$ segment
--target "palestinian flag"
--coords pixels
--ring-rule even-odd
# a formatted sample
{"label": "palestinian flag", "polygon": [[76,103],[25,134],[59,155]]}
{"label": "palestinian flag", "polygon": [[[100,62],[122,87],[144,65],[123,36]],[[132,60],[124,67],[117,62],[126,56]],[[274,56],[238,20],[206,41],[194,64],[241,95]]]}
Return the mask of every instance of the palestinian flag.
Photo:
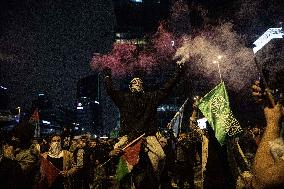
{"label": "palestinian flag", "polygon": [[139,140],[124,150],[124,154],[120,157],[119,162],[117,166],[116,173],[116,177],[119,182],[125,175],[126,175],[131,172],[134,166],[138,163],[139,159],[139,155],[141,147],[142,141],[142,139]]}
{"label": "palestinian flag", "polygon": [[31,123],[35,122],[39,122],[39,113],[38,108],[36,108],[30,118],[29,122]]}
{"label": "palestinian flag", "polygon": [[55,167],[52,163],[45,158],[41,156],[40,159],[40,171],[41,177],[39,185],[38,189],[39,188],[46,188],[46,185],[48,188],[52,186],[52,185],[55,181],[59,175],[60,170]]}
{"label": "palestinian flag", "polygon": [[40,137],[40,126],[39,124],[40,120],[39,116],[39,112],[38,108],[36,108],[31,116],[29,120],[29,123],[33,125],[34,129],[33,127],[34,131],[34,137]]}

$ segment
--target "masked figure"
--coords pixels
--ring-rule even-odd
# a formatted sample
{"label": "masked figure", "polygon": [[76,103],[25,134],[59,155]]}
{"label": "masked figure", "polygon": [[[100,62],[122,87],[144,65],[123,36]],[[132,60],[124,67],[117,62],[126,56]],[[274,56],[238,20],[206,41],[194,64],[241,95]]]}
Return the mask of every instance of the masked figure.
{"label": "masked figure", "polygon": [[40,169],[41,173],[41,177],[39,182],[39,186],[36,187],[38,188],[46,188],[67,189],[71,188],[71,178],[78,170],[77,166],[75,165],[72,153],[66,150],[62,150],[62,146],[61,136],[56,134],[51,137],[50,147],[48,151],[48,152],[42,154],[41,161]]}
{"label": "masked figure", "polygon": [[[115,89],[112,83],[111,70],[109,69],[104,70],[105,74],[105,83],[107,91],[118,108],[120,112],[120,135],[121,137],[119,142],[115,144],[114,148],[122,148],[128,143],[143,134],[145,134],[145,141],[143,145],[152,165],[154,171],[154,175],[158,178],[161,171],[160,167],[162,167],[160,163],[165,159],[165,154],[160,144],[155,135],[158,129],[157,126],[157,109],[162,100],[166,98],[169,94],[171,90],[175,85],[180,77],[183,69],[179,66],[171,80],[167,82],[163,88],[150,92],[146,92],[143,88],[143,81],[139,78],[133,78],[129,85],[130,92],[123,92]],[[154,187],[152,184],[152,188]]]}

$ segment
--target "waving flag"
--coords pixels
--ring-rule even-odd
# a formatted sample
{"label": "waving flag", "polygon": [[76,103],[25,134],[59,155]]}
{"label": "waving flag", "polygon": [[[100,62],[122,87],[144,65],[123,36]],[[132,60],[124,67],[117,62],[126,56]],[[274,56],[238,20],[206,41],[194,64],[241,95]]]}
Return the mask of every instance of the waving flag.
{"label": "waving flag", "polygon": [[139,155],[142,142],[142,138],[139,139],[139,140],[126,148],[125,147],[124,153],[120,158],[119,162],[117,166],[116,175],[117,180],[119,181],[127,174],[131,172],[134,166],[138,163],[139,159]]}
{"label": "waving flag", "polygon": [[45,158],[41,156],[40,159],[40,172],[41,178],[38,184],[37,188],[48,188],[52,186],[52,185],[56,180],[59,175],[60,171],[59,169],[58,169],[50,162]]}
{"label": "waving flag", "polygon": [[39,121],[40,121],[39,117],[39,113],[38,108],[36,108],[30,118],[29,123],[33,124],[34,128],[34,137],[40,137],[40,128]]}
{"label": "waving flag", "polygon": [[175,116],[173,118],[167,126],[169,129],[173,129],[173,132],[174,134],[176,138],[179,133],[181,127],[182,121],[184,110],[184,108],[188,100],[187,98],[186,100],[180,108],[178,112],[176,112]]}
{"label": "waving flag", "polygon": [[219,84],[212,90],[208,93],[199,101],[198,106],[198,107],[207,119],[209,123],[212,127],[215,133],[215,136],[221,145],[223,145],[225,141],[226,135],[231,136],[235,135],[241,132],[242,131],[241,127],[239,123],[233,115],[233,114],[230,108],[228,95],[223,81]]}

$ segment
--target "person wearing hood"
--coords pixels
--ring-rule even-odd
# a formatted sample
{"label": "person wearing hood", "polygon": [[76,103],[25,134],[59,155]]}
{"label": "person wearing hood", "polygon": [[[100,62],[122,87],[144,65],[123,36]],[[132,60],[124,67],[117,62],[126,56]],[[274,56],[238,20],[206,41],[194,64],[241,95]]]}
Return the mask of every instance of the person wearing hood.
{"label": "person wearing hood", "polygon": [[[62,142],[61,137],[59,134],[55,134],[51,136],[50,145],[48,152],[42,154],[41,161],[41,177],[39,183],[39,188],[60,189],[60,188],[65,189],[70,189],[72,186],[72,178],[76,173],[78,169],[75,163],[73,158],[73,154],[71,152],[62,149]],[[52,177],[54,179],[49,179]],[[53,175],[48,175],[48,174],[52,174]],[[52,170],[54,171],[49,171]]]}

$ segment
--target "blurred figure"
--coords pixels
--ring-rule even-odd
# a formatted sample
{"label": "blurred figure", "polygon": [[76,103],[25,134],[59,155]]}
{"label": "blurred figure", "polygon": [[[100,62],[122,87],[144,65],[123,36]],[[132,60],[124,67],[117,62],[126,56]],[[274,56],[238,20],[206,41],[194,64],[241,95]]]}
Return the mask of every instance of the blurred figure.
{"label": "blurred figure", "polygon": [[70,146],[71,146],[71,142],[73,138],[73,133],[72,135],[71,128],[69,126],[65,125],[63,128],[63,132],[61,136],[62,136],[63,144],[62,148],[65,150],[69,150]]}
{"label": "blurred figure", "polygon": [[23,173],[20,165],[14,158],[14,148],[12,144],[8,142],[3,140],[3,138],[1,138],[0,145],[0,183],[1,189],[19,189],[23,187],[23,181],[22,183]]}
{"label": "blurred figure", "polygon": [[[155,135],[158,129],[156,121],[157,113],[157,109],[162,100],[167,97],[181,76],[183,70],[182,65],[178,65],[173,77],[164,86],[164,87],[151,92],[144,91],[143,82],[141,78],[135,77],[129,82],[129,91],[125,92],[115,89],[112,80],[111,68],[105,68],[104,73],[105,79],[104,79],[107,92],[119,109],[121,118],[121,127],[120,134],[121,138],[119,142],[115,145],[115,149],[123,148],[126,144],[140,136],[145,134],[145,138],[143,146],[147,151],[148,158],[152,166],[149,168],[152,168],[150,179],[152,179],[153,183],[149,183],[144,182],[146,178],[135,179],[143,176],[133,175],[134,183],[136,187],[147,187],[147,185],[153,188],[158,187],[160,176],[165,158],[165,154]],[[145,171],[139,170],[139,174],[145,174]],[[143,158],[139,158],[140,162]],[[140,168],[145,168],[145,166]]]}
{"label": "blurred figure", "polygon": [[273,108],[268,108],[267,106],[264,110],[265,116],[267,123],[264,133],[256,153],[253,168],[254,178],[252,183],[254,188],[263,189],[268,189],[284,188],[284,163],[283,159],[275,159],[271,150],[271,143],[278,139],[283,141],[283,137],[280,138],[281,122],[284,116],[284,109],[282,105],[278,104]]}
{"label": "blurred figure", "polygon": [[[283,138],[280,133],[284,116],[284,106],[283,108],[284,97],[273,99],[275,98],[271,98],[271,92],[268,88],[264,89],[261,87],[261,83],[259,81],[254,83],[252,87],[253,91],[253,95],[258,103],[263,103],[265,107],[264,109],[264,113],[266,121],[266,127],[264,130],[263,135],[256,153],[254,162],[253,166],[253,170],[252,187],[260,189],[268,189],[284,188],[284,162],[280,156],[274,155],[274,151],[275,143],[276,142],[278,146],[277,149],[282,148],[283,151],[284,146],[281,147],[281,142],[283,145]],[[278,79],[275,86],[278,86],[278,90],[284,92],[284,84],[283,80],[284,74],[284,70],[282,70],[278,73],[278,77],[283,79]]]}
{"label": "blurred figure", "polygon": [[23,181],[22,186],[26,188],[32,188],[34,187],[36,183],[36,179],[39,173],[39,154],[32,144],[32,143],[34,132],[32,124],[29,121],[29,119],[23,119],[16,128],[12,139],[15,145],[15,158],[21,166],[23,173]]}
{"label": "blurred figure", "polygon": [[194,181],[194,158],[196,153],[194,144],[189,140],[187,134],[185,133],[180,133],[179,135],[177,144],[176,165],[177,186],[181,189],[186,188],[190,188],[194,189],[195,188]]}
{"label": "blurred figure", "polygon": [[107,189],[107,174],[105,166],[98,166],[105,161],[106,161],[106,159],[102,153],[103,149],[102,150],[103,146],[100,145],[99,140],[95,139],[91,139],[89,144],[90,148],[90,154],[91,152],[90,158],[91,164],[90,179],[89,186],[90,184],[90,189]]}
{"label": "blurred figure", "polygon": [[73,154],[66,150],[62,150],[62,145],[61,136],[57,134],[55,134],[51,136],[50,143],[50,147],[48,151],[48,152],[42,154],[41,161],[41,177],[40,179],[38,188],[61,189],[59,188],[66,189],[70,189],[71,187],[72,182],[72,178],[76,173],[78,169],[75,163],[73,158]]}
{"label": "blurred figure", "polygon": [[161,189],[170,189],[172,188],[171,183],[171,174],[170,176],[172,169],[171,171],[172,165],[174,160],[173,154],[173,150],[172,146],[168,144],[168,139],[164,136],[162,135],[157,137],[159,142],[163,149],[166,155],[165,163],[164,166],[163,170],[161,174],[160,185],[161,185]]}
{"label": "blurred figure", "polygon": [[31,148],[33,154],[37,155],[39,159],[40,151],[40,145],[38,141],[38,139],[32,139],[32,143],[30,148]]}
{"label": "blurred figure", "polygon": [[74,188],[79,189],[85,189],[89,188],[89,176],[91,169],[90,152],[88,142],[88,138],[85,136],[81,136],[79,140],[78,138],[78,144],[76,149],[73,153],[74,160],[78,170],[75,176],[74,181]]}
{"label": "blurred figure", "polygon": [[81,137],[79,136],[73,136],[75,137],[71,140],[71,144],[69,150],[72,154],[77,148],[78,144],[79,139],[78,141],[78,139]]}
{"label": "blurred figure", "polygon": [[49,143],[48,143],[46,138],[43,138],[40,144],[40,153],[43,153],[48,152],[50,145],[49,147]]}

